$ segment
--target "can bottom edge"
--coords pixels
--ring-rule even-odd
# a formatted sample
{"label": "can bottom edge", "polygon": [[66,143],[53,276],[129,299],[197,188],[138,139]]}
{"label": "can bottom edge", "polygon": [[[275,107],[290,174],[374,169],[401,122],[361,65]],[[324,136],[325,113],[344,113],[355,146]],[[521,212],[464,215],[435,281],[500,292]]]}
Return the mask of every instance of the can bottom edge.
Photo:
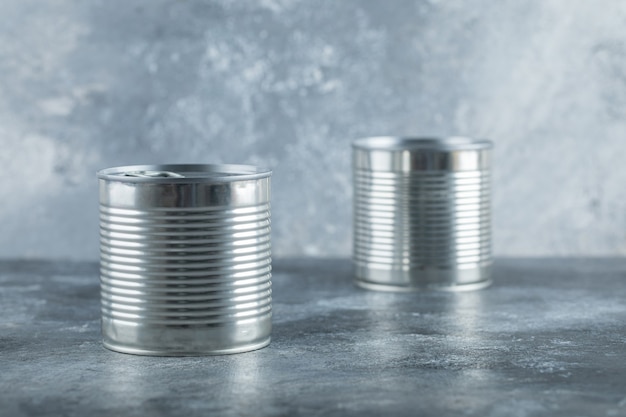
{"label": "can bottom edge", "polygon": [[405,291],[403,292],[436,290],[443,291],[470,291],[482,289],[488,287],[492,281],[492,262],[483,263],[470,268],[456,269],[447,269],[427,268],[403,270],[399,269],[381,269],[353,262],[354,280],[357,286],[371,290],[384,291]]}
{"label": "can bottom edge", "polygon": [[490,286],[493,282],[491,279],[477,282],[461,284],[441,285],[408,286],[386,284],[374,283],[355,279],[354,282],[357,287],[369,290],[389,292],[422,292],[435,291],[458,292],[474,291],[484,289]]}
{"label": "can bottom edge", "polygon": [[120,353],[144,356],[178,357],[193,356],[211,356],[226,355],[242,353],[258,350],[268,346],[271,341],[271,337],[268,338],[259,342],[227,349],[200,351],[179,351],[157,350],[149,350],[136,348],[132,348],[105,341],[102,342],[104,347],[112,351]]}

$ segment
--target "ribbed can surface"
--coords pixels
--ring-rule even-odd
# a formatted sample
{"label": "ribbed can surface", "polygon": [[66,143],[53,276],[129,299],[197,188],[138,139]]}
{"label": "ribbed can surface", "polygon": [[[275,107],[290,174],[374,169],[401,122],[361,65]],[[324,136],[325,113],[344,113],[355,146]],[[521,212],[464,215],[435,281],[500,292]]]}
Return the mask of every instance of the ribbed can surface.
{"label": "ribbed can surface", "polygon": [[125,353],[174,356],[236,353],[257,349],[267,345],[270,340],[272,307],[271,288],[270,195],[270,171],[248,166],[230,165],[157,165],[110,168],[99,172],[100,201],[101,297],[103,343],[107,348]]}
{"label": "ribbed can surface", "polygon": [[491,228],[490,155],[492,145],[490,141],[458,137],[435,139],[373,137],[358,140],[353,143],[354,218],[353,259],[356,283],[366,288],[383,290],[454,289],[474,289],[486,286],[490,283],[492,258],[491,249]]}

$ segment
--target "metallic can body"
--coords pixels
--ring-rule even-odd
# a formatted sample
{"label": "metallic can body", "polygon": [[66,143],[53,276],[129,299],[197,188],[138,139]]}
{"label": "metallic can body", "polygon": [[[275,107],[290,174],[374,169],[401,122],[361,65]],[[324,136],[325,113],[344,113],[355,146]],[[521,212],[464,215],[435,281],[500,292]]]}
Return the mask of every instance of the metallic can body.
{"label": "metallic can body", "polygon": [[423,289],[466,290],[481,288],[490,285],[492,260],[491,247],[491,212],[490,159],[492,145],[490,141],[456,137],[439,139],[374,137],[357,140],[353,144],[354,217],[353,258],[356,285],[375,290],[408,291]]}
{"label": "metallic can body", "polygon": [[271,172],[248,166],[230,165],[156,165],[110,168],[99,172],[100,204],[100,264],[103,343],[107,348],[124,353],[165,356],[206,355],[244,352],[266,346],[270,341],[272,308],[271,300],[270,181]]}

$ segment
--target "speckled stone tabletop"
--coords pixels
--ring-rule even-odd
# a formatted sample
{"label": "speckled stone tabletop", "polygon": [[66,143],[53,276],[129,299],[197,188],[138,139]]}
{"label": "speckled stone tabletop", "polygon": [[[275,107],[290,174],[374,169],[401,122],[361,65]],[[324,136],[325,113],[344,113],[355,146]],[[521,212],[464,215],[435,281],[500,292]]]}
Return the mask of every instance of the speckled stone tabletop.
{"label": "speckled stone tabletop", "polygon": [[290,259],[275,261],[273,343],[268,347],[251,353],[214,357],[168,358],[131,356],[107,351],[100,342],[97,264],[85,263],[1,261],[0,265],[0,416],[98,416],[313,415],[534,416],[626,416],[626,259],[499,259],[495,271],[495,284],[487,290],[465,293],[374,293],[353,287],[349,260]]}

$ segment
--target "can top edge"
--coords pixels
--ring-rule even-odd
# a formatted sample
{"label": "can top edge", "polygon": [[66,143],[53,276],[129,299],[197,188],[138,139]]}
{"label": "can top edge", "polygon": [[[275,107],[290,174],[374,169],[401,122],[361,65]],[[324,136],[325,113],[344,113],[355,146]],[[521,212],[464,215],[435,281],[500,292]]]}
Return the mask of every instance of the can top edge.
{"label": "can top edge", "polygon": [[444,137],[405,137],[383,136],[361,138],[353,141],[352,146],[357,149],[370,150],[397,151],[401,151],[405,150],[412,151],[445,151],[468,150],[476,150],[491,149],[493,146],[493,142],[489,140],[458,136]]}
{"label": "can top edge", "polygon": [[219,164],[164,164],[162,165],[136,165],[113,167],[98,171],[97,175],[99,179],[137,183],[145,182],[156,183],[228,182],[261,179],[271,177],[272,170],[249,165]]}

